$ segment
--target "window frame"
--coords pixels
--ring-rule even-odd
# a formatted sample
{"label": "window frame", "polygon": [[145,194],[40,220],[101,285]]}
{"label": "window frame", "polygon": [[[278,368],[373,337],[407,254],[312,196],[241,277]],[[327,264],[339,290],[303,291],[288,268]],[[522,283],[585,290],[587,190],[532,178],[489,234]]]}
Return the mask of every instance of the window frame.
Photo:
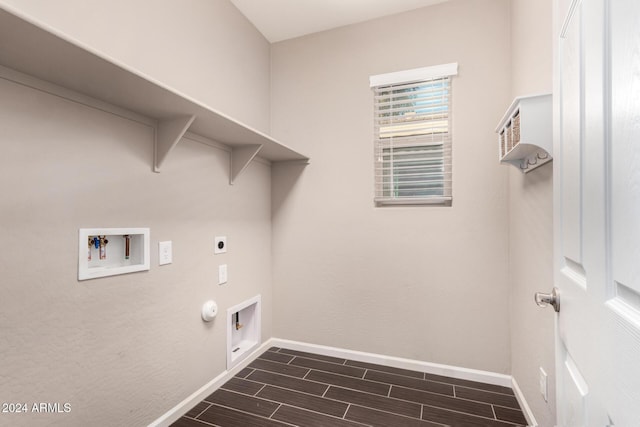
{"label": "window frame", "polygon": [[[440,65],[370,76],[370,87],[374,93],[374,201],[376,206],[421,205],[450,205],[452,200],[452,120],[451,77],[457,75],[458,63]],[[412,94],[412,90],[428,91],[422,98]],[[442,108],[446,104],[440,117],[434,110]],[[402,104],[398,111],[394,112],[392,106]],[[437,177],[431,184],[429,175]],[[394,154],[405,159],[394,160]],[[438,96],[429,98],[429,91]],[[418,104],[422,105],[422,115],[418,108]],[[427,194],[435,189],[437,194]],[[421,101],[411,101],[412,97]],[[425,103],[432,107],[425,108]],[[429,108],[433,111],[425,113]],[[387,113],[385,108],[391,108]],[[406,195],[400,196],[401,191]],[[446,126],[442,125],[446,119]],[[434,101],[424,102],[429,99]]]}

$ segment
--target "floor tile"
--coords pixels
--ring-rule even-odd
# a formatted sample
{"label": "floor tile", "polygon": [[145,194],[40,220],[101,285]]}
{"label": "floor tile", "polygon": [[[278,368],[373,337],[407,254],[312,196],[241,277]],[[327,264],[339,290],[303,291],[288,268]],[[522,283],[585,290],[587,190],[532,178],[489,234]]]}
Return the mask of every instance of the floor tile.
{"label": "floor tile", "polygon": [[243,368],[235,377],[244,378],[254,371],[250,368]]}
{"label": "floor tile", "polygon": [[420,418],[421,410],[421,405],[416,403],[408,402],[373,394],[331,386],[325,394],[325,397],[331,399],[389,412],[397,414],[416,418]]}
{"label": "floor tile", "polygon": [[309,372],[309,369],[285,364],[262,359],[255,359],[248,367],[281,374],[291,376],[302,378]]}
{"label": "floor tile", "polygon": [[278,427],[287,426],[287,424],[245,413],[217,405],[212,405],[209,409],[199,416],[198,419],[202,420],[221,427]]}
{"label": "floor tile", "polygon": [[201,402],[190,410],[185,415],[192,418],[196,418],[199,414],[205,411],[210,405],[209,403],[202,401],[204,402]]}
{"label": "floor tile", "polygon": [[371,370],[365,374],[365,379],[392,384],[414,389],[453,396],[453,387],[452,385],[403,376]]}
{"label": "floor tile", "polygon": [[382,372],[386,372],[398,375],[407,376],[416,378],[420,379],[424,379],[424,373],[422,372],[392,367],[370,363],[347,360],[346,365],[360,367],[367,369],[374,370]]}
{"label": "floor tile", "polygon": [[389,396],[401,399],[452,410],[490,418],[494,418],[493,410],[489,404],[470,401],[462,399],[458,399],[444,395],[400,387],[393,385]]}
{"label": "floor tile", "polygon": [[230,390],[248,395],[254,395],[264,387],[264,384],[246,380],[239,378],[234,377],[221,386],[222,389]]}
{"label": "floor tile", "polygon": [[526,424],[527,422],[521,410],[516,410],[508,408],[498,407],[500,406],[494,406],[494,410],[497,418],[500,420],[516,423],[522,424]]}
{"label": "floor tile", "polygon": [[499,393],[490,392],[482,390],[468,388],[459,386],[455,386],[455,396],[458,398],[466,399],[488,403],[507,407],[515,409],[520,409],[519,404],[515,396]]}
{"label": "floor tile", "polygon": [[335,373],[342,375],[350,376],[358,378],[363,378],[366,369],[346,365],[333,363],[301,357],[295,357],[291,364],[292,365],[315,369],[318,370]]}
{"label": "floor tile", "polygon": [[279,352],[291,355],[303,357],[330,362],[332,363],[343,364],[347,361],[344,359],[328,356],[320,355],[312,353],[286,349],[282,348]]}
{"label": "floor tile", "polygon": [[442,427],[442,425],[418,419],[406,417],[372,409],[361,407],[356,405],[352,405],[347,412],[345,418],[351,420],[363,423],[364,424],[376,427]]}
{"label": "floor tile", "polygon": [[343,376],[320,371],[312,370],[306,377],[306,379],[324,383],[357,390],[386,396],[388,394],[390,387],[389,385],[366,380]]}
{"label": "floor tile", "polygon": [[263,359],[281,363],[287,364],[293,360],[295,356],[271,351],[266,351],[259,356],[260,359]]}
{"label": "floor tile", "polygon": [[178,420],[172,424],[171,425],[170,427],[211,427],[211,424],[200,421],[183,416]]}
{"label": "floor tile", "polygon": [[327,389],[329,385],[316,382],[285,376],[263,371],[254,371],[247,379],[258,382],[263,383],[316,395],[322,395]]}
{"label": "floor tile", "polygon": [[279,404],[263,399],[249,396],[229,391],[223,389],[219,389],[204,400],[208,402],[260,416],[267,417],[271,416],[279,406]]}
{"label": "floor tile", "polygon": [[345,413],[349,403],[344,403],[344,399],[336,399],[343,401],[339,402],[325,398],[294,391],[271,386],[267,386],[256,396],[276,402],[285,404],[333,416],[342,417]]}
{"label": "floor tile", "polygon": [[283,405],[276,412],[273,416],[274,419],[289,423],[297,426],[304,427],[362,427],[362,425],[342,419],[329,416],[301,409]]}
{"label": "floor tile", "polygon": [[515,427],[514,424],[507,423],[488,418],[479,417],[468,414],[457,412],[435,407],[424,405],[423,410],[422,419],[435,422],[438,422],[449,425],[452,427]]}
{"label": "floor tile", "polygon": [[514,394],[512,389],[507,387],[489,384],[473,381],[461,379],[454,378],[426,373],[425,375],[425,379],[438,382],[441,382],[454,385],[459,385],[471,388],[475,388],[483,390],[490,391],[507,394]]}

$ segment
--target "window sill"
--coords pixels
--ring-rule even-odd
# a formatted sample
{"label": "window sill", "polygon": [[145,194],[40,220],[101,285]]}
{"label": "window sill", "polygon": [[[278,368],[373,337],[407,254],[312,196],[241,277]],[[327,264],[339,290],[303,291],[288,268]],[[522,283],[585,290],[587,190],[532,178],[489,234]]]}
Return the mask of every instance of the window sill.
{"label": "window sill", "polygon": [[376,207],[401,206],[431,206],[435,205],[440,206],[451,206],[452,202],[452,197],[431,197],[429,198],[416,198],[412,199],[408,198],[407,199],[389,198],[378,198],[374,199]]}

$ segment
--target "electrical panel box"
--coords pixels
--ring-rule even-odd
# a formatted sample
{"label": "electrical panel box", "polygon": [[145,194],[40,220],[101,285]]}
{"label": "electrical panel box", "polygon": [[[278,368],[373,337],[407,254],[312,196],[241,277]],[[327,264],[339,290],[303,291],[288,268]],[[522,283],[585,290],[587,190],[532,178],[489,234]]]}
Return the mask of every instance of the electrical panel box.
{"label": "electrical panel box", "polygon": [[148,270],[150,266],[150,255],[149,246],[150,232],[149,228],[87,228],[79,230],[78,280],[83,280]]}

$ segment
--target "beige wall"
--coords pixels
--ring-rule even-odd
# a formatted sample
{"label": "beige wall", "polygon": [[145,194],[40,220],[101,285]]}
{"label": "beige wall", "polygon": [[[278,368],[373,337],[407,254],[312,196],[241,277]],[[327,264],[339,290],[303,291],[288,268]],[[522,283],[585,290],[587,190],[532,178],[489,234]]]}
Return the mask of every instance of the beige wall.
{"label": "beige wall", "polygon": [[[272,45],[272,135],[293,143],[313,159],[305,169],[295,166],[273,166],[274,331],[277,337],[505,373],[510,373],[507,264],[507,170],[497,165],[494,128],[510,99],[509,1],[454,0],[435,6]],[[453,80],[454,142],[453,207],[399,207],[373,208],[372,94],[368,79],[370,75],[458,61],[460,74]]]}
{"label": "beige wall", "polygon": [[[253,162],[234,186],[228,185],[229,153],[185,138],[169,156],[160,174],[151,173],[153,147],[150,127],[0,79],[0,242],[0,394],[2,402],[70,402],[71,414],[0,414],[0,424],[16,426],[99,426],[147,425],[226,369],[225,309],[261,292],[263,299],[263,337],[271,337],[271,206],[270,165]],[[134,11],[141,28],[134,26],[123,9],[126,2],[108,2],[114,9],[102,10],[104,2],[67,1],[63,4],[20,0],[19,5],[47,22],[57,23],[80,38],[92,39],[125,62],[133,61],[152,76],[187,91],[198,88],[224,111],[226,103],[243,119],[268,129],[269,45],[226,1],[189,1],[189,19],[177,11],[178,2],[165,2],[161,10]],[[151,227],[151,271],[77,282],[77,235],[80,227]],[[182,46],[206,44],[211,53],[227,50],[230,39],[241,53],[222,60],[178,52]],[[208,299],[216,300],[222,313],[211,325],[200,320],[201,305]],[[173,240],[173,264],[159,267],[157,245],[161,240]],[[213,256],[214,235],[228,235],[229,254]],[[217,265],[224,262],[229,264],[229,284],[217,286]],[[168,50],[182,59],[171,68],[164,67]],[[250,97],[253,101],[238,109],[234,99]],[[83,18],[76,21],[61,15],[81,13]],[[226,38],[213,37],[225,27]],[[253,58],[249,68],[240,55]],[[171,40],[170,50],[163,42]]]}
{"label": "beige wall", "polygon": [[[534,413],[540,426],[555,425],[554,315],[552,310],[538,308],[533,301],[533,294],[538,291],[548,292],[553,286],[552,254],[553,250],[552,163],[549,163],[525,175],[509,166],[509,279],[511,295],[510,308],[512,372]],[[552,91],[552,1],[511,0],[512,97]],[[548,404],[539,393],[538,374],[540,366],[548,373],[549,391]]]}

